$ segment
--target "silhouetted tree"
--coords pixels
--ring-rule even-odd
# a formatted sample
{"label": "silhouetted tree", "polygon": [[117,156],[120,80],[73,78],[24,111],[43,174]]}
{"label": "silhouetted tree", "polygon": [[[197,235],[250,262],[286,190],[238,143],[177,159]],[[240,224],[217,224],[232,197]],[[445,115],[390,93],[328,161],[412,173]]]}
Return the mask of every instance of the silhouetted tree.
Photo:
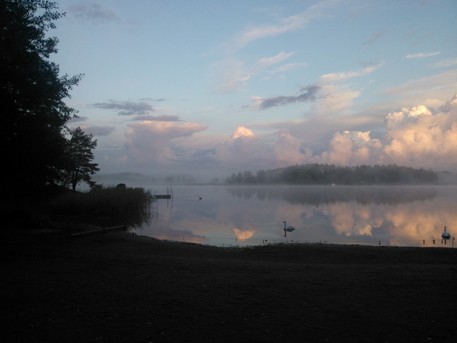
{"label": "silhouetted tree", "polygon": [[65,162],[64,155],[66,122],[76,115],[76,111],[66,105],[64,101],[72,87],[78,83],[80,76],[59,75],[59,66],[49,60],[51,54],[56,53],[58,40],[54,37],[47,37],[47,32],[55,27],[54,21],[62,17],[55,2],[40,0],[0,0],[0,107],[3,131],[0,140],[2,159],[7,162],[3,168],[7,184],[2,188],[3,195],[23,197],[27,195],[33,196],[41,193],[45,186],[56,182]]}
{"label": "silhouetted tree", "polygon": [[85,134],[83,130],[79,127],[73,130],[70,130],[71,138],[68,140],[66,149],[67,153],[67,162],[65,170],[63,172],[64,180],[70,182],[73,192],[79,182],[87,182],[90,186],[91,182],[91,176],[99,170],[96,163],[91,163],[94,158],[93,151],[97,145],[97,141],[93,139],[92,134]]}

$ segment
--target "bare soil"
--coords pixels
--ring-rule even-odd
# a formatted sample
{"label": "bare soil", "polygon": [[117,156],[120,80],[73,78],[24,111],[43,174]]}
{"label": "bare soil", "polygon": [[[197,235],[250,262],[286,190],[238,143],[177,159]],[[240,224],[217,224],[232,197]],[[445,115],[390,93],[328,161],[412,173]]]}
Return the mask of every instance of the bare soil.
{"label": "bare soil", "polygon": [[1,238],[2,264],[2,342],[343,342],[454,342],[457,338],[457,249],[376,247],[329,245],[281,245],[252,248],[219,248],[180,243],[163,242],[122,232],[75,238],[53,234],[32,234],[8,235]]}

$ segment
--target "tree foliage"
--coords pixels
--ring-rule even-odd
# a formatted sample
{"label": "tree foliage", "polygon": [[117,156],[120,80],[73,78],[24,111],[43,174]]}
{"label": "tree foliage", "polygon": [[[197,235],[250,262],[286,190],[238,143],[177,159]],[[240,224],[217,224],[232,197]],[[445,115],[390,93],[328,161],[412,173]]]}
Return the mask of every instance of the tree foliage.
{"label": "tree foliage", "polygon": [[366,184],[414,184],[433,183],[437,182],[438,178],[437,174],[431,170],[419,169],[408,167],[393,165],[381,165],[369,166],[365,165],[354,167],[346,167],[322,164],[309,164],[305,165],[299,165],[266,171],[262,170],[255,175],[250,172],[238,173],[233,174],[225,180],[227,184],[243,184],[266,183],[273,184],[277,183],[296,184],[343,184],[347,185]]}
{"label": "tree foliage", "polygon": [[93,139],[92,134],[85,134],[83,130],[79,127],[70,131],[71,138],[68,140],[66,149],[67,153],[67,162],[66,167],[63,171],[64,178],[63,176],[64,183],[69,183],[74,191],[78,183],[83,182],[81,181],[91,184],[91,176],[99,170],[96,163],[91,162],[94,158],[93,150],[97,146],[97,141]]}
{"label": "tree foliage", "polygon": [[70,96],[69,92],[78,82],[81,76],[60,75],[58,65],[48,59],[57,51],[57,38],[47,36],[48,31],[55,28],[54,22],[63,16],[55,2],[40,0],[0,0],[0,92],[1,114],[4,129],[1,139],[2,154],[6,160],[5,174],[7,185],[5,190],[9,196],[39,195],[45,185],[56,182],[59,176],[59,172],[65,165],[65,153],[66,141],[65,137],[66,123],[76,115],[76,111],[65,104],[64,99]]}

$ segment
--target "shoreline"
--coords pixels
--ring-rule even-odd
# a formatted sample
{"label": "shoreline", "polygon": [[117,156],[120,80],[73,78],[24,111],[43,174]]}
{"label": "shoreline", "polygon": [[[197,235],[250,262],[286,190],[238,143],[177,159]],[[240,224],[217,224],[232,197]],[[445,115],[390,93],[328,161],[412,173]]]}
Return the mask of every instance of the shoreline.
{"label": "shoreline", "polygon": [[457,306],[453,297],[457,280],[457,250],[419,247],[353,246],[326,244],[269,245],[246,248],[220,248],[189,243],[165,242],[120,232],[72,238],[38,235],[0,240],[7,257],[4,261],[5,277],[6,341],[44,340],[50,342],[65,341],[70,342],[93,341],[125,342],[198,341],[306,341],[312,342],[349,340],[377,342],[414,341],[452,341],[457,332],[453,324],[457,318]]}

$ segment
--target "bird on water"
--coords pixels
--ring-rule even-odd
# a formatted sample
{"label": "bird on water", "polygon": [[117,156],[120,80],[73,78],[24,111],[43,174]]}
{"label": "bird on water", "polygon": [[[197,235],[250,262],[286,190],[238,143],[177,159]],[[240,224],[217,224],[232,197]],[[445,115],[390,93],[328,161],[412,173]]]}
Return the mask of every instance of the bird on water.
{"label": "bird on water", "polygon": [[295,230],[295,227],[291,226],[287,226],[287,225],[286,221],[283,221],[284,226],[283,231],[284,229],[284,237],[286,237],[286,233],[288,232],[291,232]]}
{"label": "bird on water", "polygon": [[445,245],[446,243],[446,241],[451,237],[449,232],[447,232],[446,226],[444,226],[444,230],[441,236],[443,241],[444,241]]}

